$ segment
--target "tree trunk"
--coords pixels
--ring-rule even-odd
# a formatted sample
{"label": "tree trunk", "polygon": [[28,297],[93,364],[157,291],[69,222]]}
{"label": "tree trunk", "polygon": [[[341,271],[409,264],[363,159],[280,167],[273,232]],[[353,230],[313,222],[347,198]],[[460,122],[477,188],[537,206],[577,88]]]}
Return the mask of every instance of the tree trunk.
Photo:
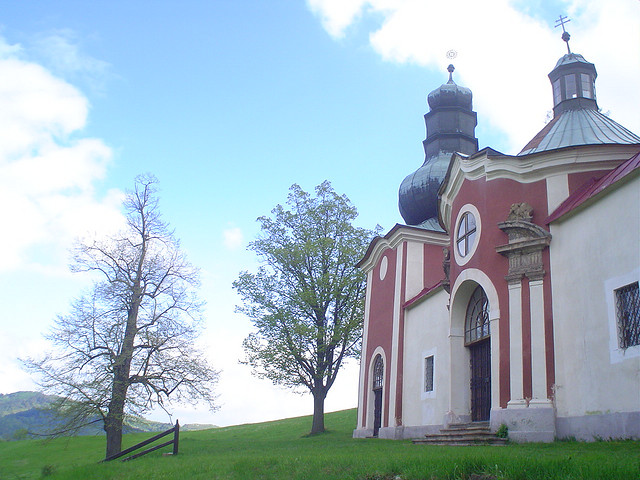
{"label": "tree trunk", "polygon": [[312,392],[314,400],[314,407],[312,427],[310,434],[321,433],[325,431],[324,422],[324,402],[326,397],[327,391],[323,386],[319,388],[315,388]]}
{"label": "tree trunk", "polygon": [[106,454],[105,458],[115,454],[120,453],[122,445],[122,433],[124,414],[124,408],[128,384],[128,369],[129,363],[125,361],[126,365],[123,367],[115,367],[111,398],[104,424],[104,429],[106,433]]}
{"label": "tree trunk", "polygon": [[112,414],[110,409],[105,420],[104,429],[106,433],[106,451],[105,458],[107,458],[118,453],[120,453],[122,445],[122,415],[119,420],[116,415]]}
{"label": "tree trunk", "polygon": [[[122,431],[124,416],[124,409],[129,382],[130,369],[134,348],[134,339],[137,332],[137,320],[140,303],[140,281],[136,280],[133,290],[134,299],[128,313],[128,318],[121,350],[113,365],[113,381],[111,398],[104,427],[106,434],[106,458],[115,454],[120,453],[122,444]],[[140,259],[137,277],[139,280],[142,261]]]}

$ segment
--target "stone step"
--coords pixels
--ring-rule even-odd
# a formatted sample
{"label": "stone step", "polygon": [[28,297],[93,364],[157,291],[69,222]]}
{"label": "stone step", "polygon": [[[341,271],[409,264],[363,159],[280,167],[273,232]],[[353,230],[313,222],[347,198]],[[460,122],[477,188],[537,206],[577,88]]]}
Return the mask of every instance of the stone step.
{"label": "stone step", "polygon": [[466,433],[464,432],[473,433],[487,433],[491,434],[492,433],[489,427],[471,427],[467,429],[448,428],[439,430],[442,433]]}
{"label": "stone step", "polygon": [[454,439],[475,438],[491,438],[495,437],[495,434],[491,432],[447,432],[445,431],[438,434],[426,435],[425,438],[432,436],[439,438],[450,438]]}
{"label": "stone step", "polygon": [[447,428],[447,430],[458,430],[481,429],[489,429],[489,422],[486,421],[482,422],[474,422],[464,423],[450,424]]}
{"label": "stone step", "polygon": [[413,440],[413,443],[421,444],[442,445],[472,445],[481,444],[502,445],[506,444],[506,439],[496,437],[494,433],[490,431],[489,422],[473,422],[462,424],[451,424],[445,429],[441,429],[440,433],[427,435],[423,438]]}
{"label": "stone step", "polygon": [[494,437],[495,438],[485,438],[473,440],[469,439],[459,440],[444,440],[436,438],[415,439],[411,441],[415,444],[454,446],[488,445],[500,446],[508,444],[506,439]]}

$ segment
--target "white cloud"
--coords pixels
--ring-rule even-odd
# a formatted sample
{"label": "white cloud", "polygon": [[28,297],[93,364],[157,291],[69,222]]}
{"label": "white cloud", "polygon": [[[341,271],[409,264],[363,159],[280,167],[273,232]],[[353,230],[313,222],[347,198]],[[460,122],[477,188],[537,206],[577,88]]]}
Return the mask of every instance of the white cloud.
{"label": "white cloud", "polygon": [[[349,25],[357,21],[360,14],[374,13],[383,16],[381,26],[370,34],[370,44],[385,60],[400,63],[412,63],[442,70],[443,84],[446,79],[446,65],[451,62],[445,55],[450,50],[456,51],[454,80],[460,84],[471,88],[474,94],[474,108],[479,112],[479,123],[496,127],[507,135],[506,153],[516,153],[543,127],[547,112],[552,109],[550,88],[546,76],[566,49],[560,38],[560,30],[552,28],[554,20],[533,6],[525,12],[516,8],[514,1],[496,0],[489,3],[472,0],[454,0],[447,2],[427,2],[423,0],[364,0],[346,4],[333,0],[309,0],[310,7],[321,19],[328,33],[336,37],[342,35]],[[558,11],[565,11],[573,18],[568,28],[572,36],[572,50],[581,54],[609,76],[598,80],[599,106],[606,111],[613,108],[612,118],[634,131],[640,131],[640,122],[636,107],[640,102],[640,91],[635,87],[640,81],[640,44],[636,34],[633,40],[621,41],[619,32],[637,32],[638,3],[621,0],[602,2],[595,0],[574,0],[570,2],[559,1]]]}
{"label": "white cloud", "polygon": [[233,227],[223,231],[224,245],[230,250],[235,250],[239,248],[243,245],[244,237],[241,229],[237,227]]}
{"label": "white cloud", "polygon": [[34,59],[55,74],[61,76],[91,89],[92,92],[101,93],[105,90],[106,82],[113,77],[110,70],[110,63],[91,57],[83,51],[82,42],[72,30],[66,29],[58,29],[36,35],[25,48]]}
{"label": "white cloud", "polygon": [[22,366],[18,359],[25,360],[31,356],[37,356],[47,348],[48,344],[44,338],[31,336],[31,332],[9,332],[3,329],[0,332],[0,376],[2,380],[0,383],[0,392],[5,394],[20,391],[36,390],[36,384],[34,380]]}
{"label": "white cloud", "polygon": [[[103,178],[112,157],[112,151],[102,140],[93,138],[76,138],[75,134],[85,126],[88,113],[88,100],[80,91],[38,64],[19,58],[23,49],[0,38],[0,203],[4,206],[0,213],[3,234],[0,238],[0,272],[27,266],[66,264],[66,252],[73,239],[88,230],[103,231],[120,222],[120,192],[112,191],[103,198],[98,198],[94,190],[95,182]],[[32,250],[46,248],[46,256],[34,257]]]}
{"label": "white cloud", "polygon": [[307,0],[309,7],[315,14],[319,15],[325,29],[334,37],[342,37],[346,28],[353,23],[367,3],[367,0]]}

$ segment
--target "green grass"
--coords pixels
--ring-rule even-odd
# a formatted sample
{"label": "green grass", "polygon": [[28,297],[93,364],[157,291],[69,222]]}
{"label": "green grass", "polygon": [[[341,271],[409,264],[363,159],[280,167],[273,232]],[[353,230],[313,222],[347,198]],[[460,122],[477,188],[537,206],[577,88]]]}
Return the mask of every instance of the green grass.
{"label": "green grass", "polygon": [[[272,422],[182,433],[180,437],[180,455],[173,457],[163,457],[159,451],[129,462],[98,463],[104,455],[104,437],[81,437],[58,440],[46,443],[35,440],[0,443],[0,479],[114,479],[122,480],[159,479],[339,479],[378,480],[399,478],[403,480],[452,479],[617,479],[621,480],[640,479],[640,442],[624,441],[588,443],[572,442],[557,442],[553,444],[529,444],[525,445],[457,447],[414,445],[407,441],[394,441],[371,439],[352,439],[351,434],[355,424],[355,409],[326,415],[327,434],[306,436],[311,424],[310,416]],[[124,448],[147,438],[149,434],[126,435]]]}

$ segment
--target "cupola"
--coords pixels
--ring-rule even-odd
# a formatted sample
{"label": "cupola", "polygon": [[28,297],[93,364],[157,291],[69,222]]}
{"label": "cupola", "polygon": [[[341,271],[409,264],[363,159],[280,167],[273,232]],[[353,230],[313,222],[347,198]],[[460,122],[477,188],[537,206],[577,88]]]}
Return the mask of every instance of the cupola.
{"label": "cupola", "polygon": [[517,154],[521,156],[573,146],[603,144],[640,144],[640,137],[600,112],[596,101],[595,82],[597,76],[596,67],[581,55],[571,52],[569,45],[570,34],[564,29],[564,23],[571,21],[561,16],[559,22],[563,29],[562,40],[566,43],[567,53],[560,58],[548,76],[552,86],[554,118]]}
{"label": "cupola", "polygon": [[438,191],[448,169],[452,154],[456,152],[467,154],[477,153],[478,142],[475,136],[475,128],[477,124],[477,113],[472,111],[472,92],[467,88],[458,86],[453,80],[454,65],[448,65],[449,81],[428,94],[427,100],[430,110],[425,116],[426,138],[423,142],[425,157],[423,165],[403,180],[399,190],[399,210],[407,225],[422,225],[430,229],[441,229],[437,222],[437,213]]}
{"label": "cupola", "polygon": [[558,115],[565,111],[586,108],[597,110],[598,108],[596,101],[595,86],[595,81],[597,74],[594,64],[587,62],[581,54],[568,53],[559,59],[555,67],[548,76],[551,82],[553,91],[554,111],[554,115]]}

